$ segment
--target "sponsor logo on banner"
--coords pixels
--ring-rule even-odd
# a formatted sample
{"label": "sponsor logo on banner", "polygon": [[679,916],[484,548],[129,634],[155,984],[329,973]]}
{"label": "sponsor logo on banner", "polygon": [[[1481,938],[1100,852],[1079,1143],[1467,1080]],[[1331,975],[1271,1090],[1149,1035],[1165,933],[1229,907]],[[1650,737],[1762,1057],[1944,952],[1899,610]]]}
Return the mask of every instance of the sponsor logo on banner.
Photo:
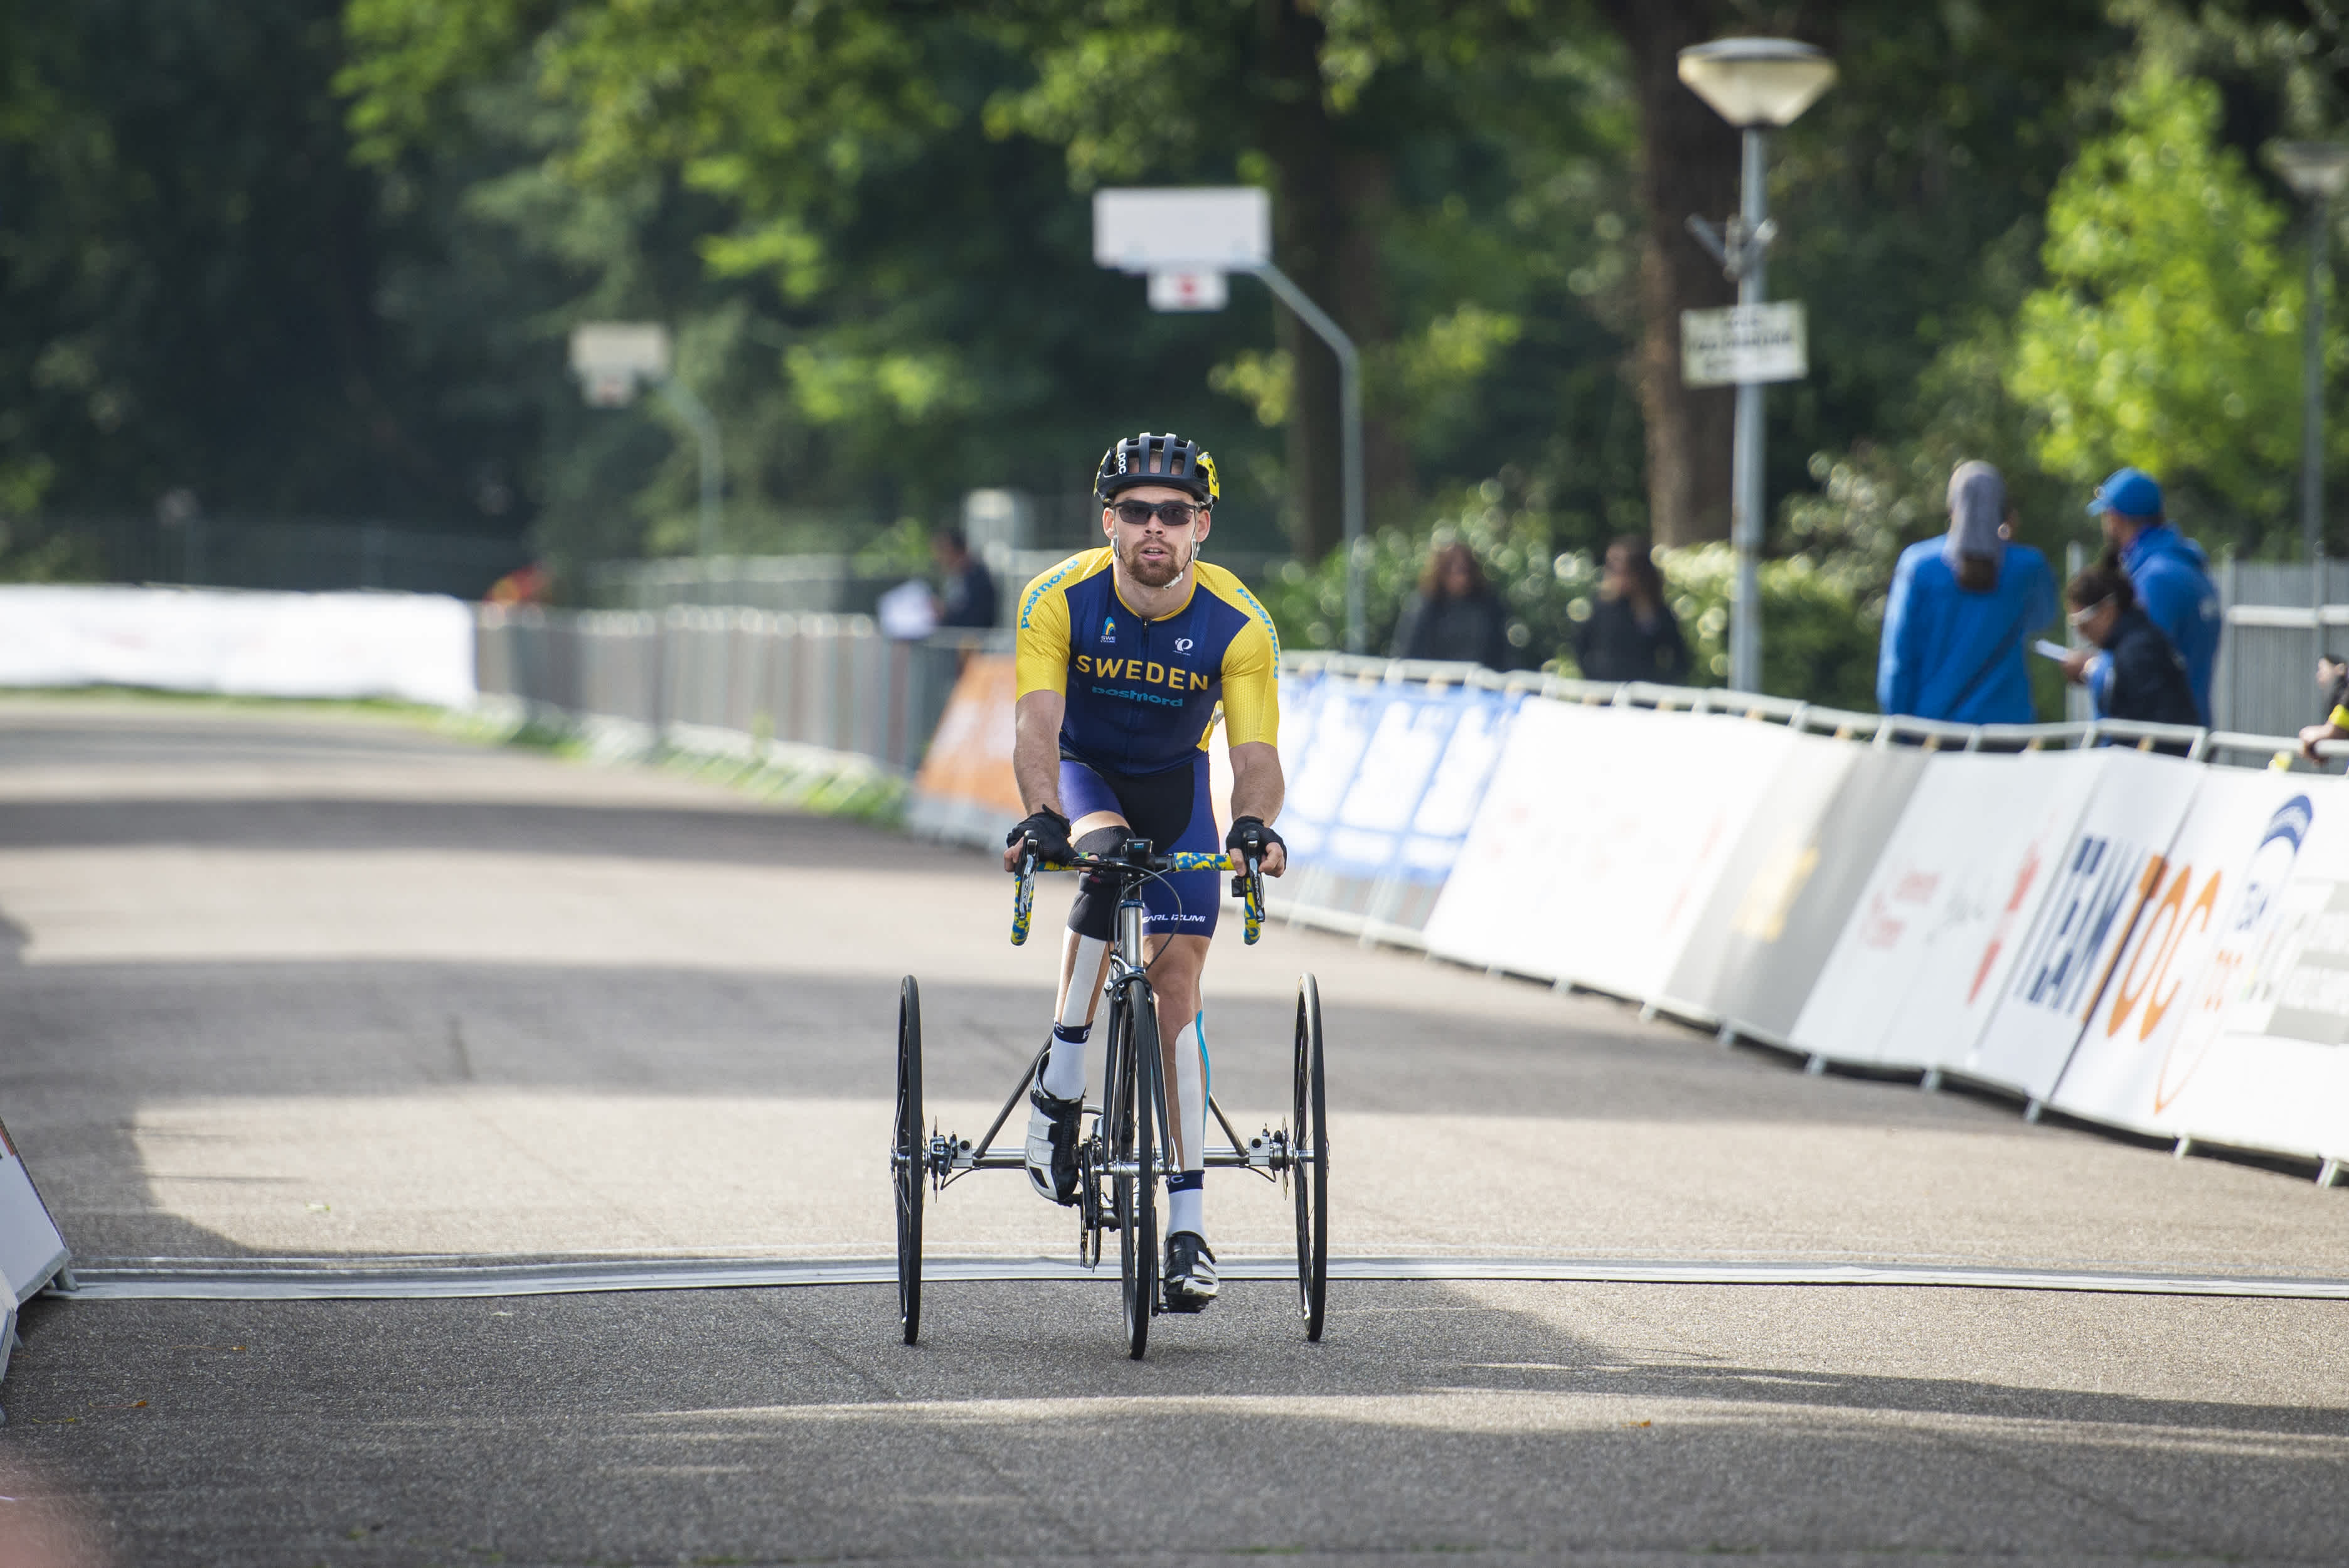
{"label": "sponsor logo on banner", "polygon": [[2008,897],[1982,951],[1965,998],[1970,1006],[1982,992],[1996,965],[1997,959],[2019,918],[2029,909],[2029,895],[2042,867],[2037,844],[2026,845],[2023,857]]}
{"label": "sponsor logo on banner", "polygon": [[2076,840],[2065,868],[2051,891],[2051,918],[2018,962],[2012,997],[2055,1013],[2076,1014],[2096,996],[2090,987],[2097,955],[2134,889],[2140,903],[2159,882],[2163,860],[2143,846],[2106,836],[2085,834]]}
{"label": "sponsor logo on banner", "polygon": [[[2271,961],[2283,929],[2283,895],[2313,823],[2313,806],[2308,796],[2299,794],[2277,808],[2241,873],[2232,908],[2226,918],[2175,1040],[2166,1050],[2153,1096],[2156,1113],[2166,1112],[2218,1041],[2230,1006],[2242,1006],[2246,1026],[2261,1033],[2272,1017],[2277,972]],[[2220,877],[2215,872],[2191,909],[2206,912],[2218,893]],[[2160,1007],[2148,1004],[2138,1032],[2140,1040],[2150,1038],[2159,1022]],[[2106,1033],[2116,1033],[2125,1020],[2117,1015]]]}

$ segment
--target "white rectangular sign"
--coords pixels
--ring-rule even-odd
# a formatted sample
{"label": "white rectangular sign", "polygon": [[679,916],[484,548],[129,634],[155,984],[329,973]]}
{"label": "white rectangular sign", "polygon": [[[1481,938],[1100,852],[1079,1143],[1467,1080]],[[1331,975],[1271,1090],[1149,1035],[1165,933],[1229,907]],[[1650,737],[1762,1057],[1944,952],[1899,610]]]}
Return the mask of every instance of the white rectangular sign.
{"label": "white rectangular sign", "polygon": [[1683,383],[1692,388],[1801,379],[1807,375],[1806,323],[1803,306],[1797,301],[1682,312]]}
{"label": "white rectangular sign", "polygon": [[1094,193],[1094,255],[1098,265],[1134,273],[1157,270],[1213,272],[1252,271],[1271,260],[1271,234],[1268,195],[1261,187],[1104,188]]}

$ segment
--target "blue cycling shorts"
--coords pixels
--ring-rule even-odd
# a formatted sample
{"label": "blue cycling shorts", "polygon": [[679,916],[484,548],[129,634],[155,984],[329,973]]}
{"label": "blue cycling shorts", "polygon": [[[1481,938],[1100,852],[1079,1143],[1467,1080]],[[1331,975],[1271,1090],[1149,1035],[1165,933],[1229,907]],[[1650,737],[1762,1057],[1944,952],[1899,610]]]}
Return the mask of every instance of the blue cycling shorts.
{"label": "blue cycling shorts", "polygon": [[[1071,824],[1097,812],[1112,812],[1123,818],[1135,836],[1148,839],[1157,853],[1220,853],[1223,847],[1210,801],[1208,753],[1197,752],[1191,763],[1148,774],[1123,774],[1063,755],[1061,763],[1061,802]],[[1143,884],[1144,933],[1213,936],[1221,902],[1221,872],[1208,870],[1164,874]]]}

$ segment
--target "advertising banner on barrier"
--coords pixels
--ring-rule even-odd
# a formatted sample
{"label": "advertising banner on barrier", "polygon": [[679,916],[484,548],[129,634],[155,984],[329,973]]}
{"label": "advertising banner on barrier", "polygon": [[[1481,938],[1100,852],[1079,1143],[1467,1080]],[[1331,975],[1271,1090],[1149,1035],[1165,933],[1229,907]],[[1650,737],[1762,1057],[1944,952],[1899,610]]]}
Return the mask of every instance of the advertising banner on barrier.
{"label": "advertising banner on barrier", "polygon": [[2349,1075],[2342,1048],[2349,1040],[2349,933],[2335,906],[2349,878],[2349,783],[2302,775],[2212,772],[2205,780],[2050,1103],[2072,1114],[2147,1133],[2179,1135],[2282,1152],[2327,1157],[2349,1148]]}
{"label": "advertising banner on barrier", "polygon": [[2183,760],[2108,747],[2088,753],[2097,772],[2077,827],[2055,867],[2037,919],[2020,950],[1984,1032],[1954,1067],[1967,1076],[2043,1100],[2052,1092],[2102,992],[2147,892],[2158,884],[2172,843],[2208,768]]}
{"label": "advertising banner on barrier", "polygon": [[1010,825],[1024,815],[1011,768],[1017,684],[1015,659],[1009,654],[977,654],[967,662],[947,703],[916,779],[907,817],[917,830],[957,838],[980,836],[994,824]]}
{"label": "advertising banner on barrier", "polygon": [[1718,886],[1694,925],[1660,1001],[1731,1022],[1744,1033],[1785,1044],[1926,763],[1926,754],[1912,748],[1881,749],[1796,733],[1776,775],[1768,782],[1752,822],[1724,859]]}
{"label": "advertising banner on barrier", "polygon": [[[1712,716],[1677,715],[1529,699],[1520,707],[1477,816],[1425,929],[1430,950],[1464,961],[1640,998],[1655,995],[1668,979],[1728,857],[1795,738],[1781,727]],[[1723,778],[1744,780],[1749,787],[1723,789]]]}
{"label": "advertising banner on barrier", "polygon": [[1455,864],[1501,756],[1516,713],[1526,700],[1524,692],[1458,688],[1445,695],[1455,713],[1449,735],[1410,819],[1396,874],[1408,882],[1433,885],[1445,880]]}
{"label": "advertising banner on barrier", "polygon": [[1996,1004],[2100,771],[2094,755],[2067,752],[1996,755],[1947,753],[1930,754],[1892,833],[1878,857],[1788,1036],[1792,1047],[1840,1062],[1919,1068],[1955,1067],[1973,1047]]}
{"label": "advertising banner on barrier", "polygon": [[389,699],[454,707],[471,703],[475,696],[474,628],[471,609],[450,597],[389,593],[290,593],[88,586],[0,586],[0,687],[126,686],[243,696],[321,699]]}
{"label": "advertising banner on barrier", "polygon": [[1324,676],[1301,684],[1291,713],[1291,683],[1283,680],[1280,747],[1287,794],[1278,826],[1292,857],[1301,867],[1318,865],[1329,852],[1339,813],[1392,690],[1381,684]]}

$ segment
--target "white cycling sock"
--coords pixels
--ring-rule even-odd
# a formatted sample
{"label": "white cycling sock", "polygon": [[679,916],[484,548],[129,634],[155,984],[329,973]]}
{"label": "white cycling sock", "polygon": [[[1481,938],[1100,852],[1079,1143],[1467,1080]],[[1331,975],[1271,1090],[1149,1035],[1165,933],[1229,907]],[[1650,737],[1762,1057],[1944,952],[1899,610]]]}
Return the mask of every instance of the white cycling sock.
{"label": "white cycling sock", "polygon": [[1204,1239],[1203,1208],[1204,1191],[1199,1187],[1186,1190],[1171,1190],[1168,1194],[1168,1231],[1170,1235],[1186,1231]]}

